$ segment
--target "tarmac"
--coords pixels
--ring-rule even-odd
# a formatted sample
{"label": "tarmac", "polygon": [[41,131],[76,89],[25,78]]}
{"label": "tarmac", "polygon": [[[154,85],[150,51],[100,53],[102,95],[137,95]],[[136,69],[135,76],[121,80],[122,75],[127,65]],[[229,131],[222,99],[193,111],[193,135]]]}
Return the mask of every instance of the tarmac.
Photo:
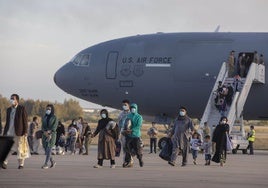
{"label": "tarmac", "polygon": [[8,169],[0,169],[0,188],[2,188],[31,187],[38,188],[55,187],[59,188],[64,187],[95,187],[93,188],[112,187],[122,188],[129,187],[133,188],[140,187],[168,188],[175,187],[196,187],[201,188],[206,187],[222,188],[220,187],[250,188],[263,187],[267,188],[268,184],[268,150],[261,150],[255,151],[255,155],[244,155],[239,150],[238,154],[228,154],[226,164],[222,167],[218,164],[212,162],[210,166],[205,166],[204,155],[199,153],[196,166],[192,162],[192,157],[189,153],[188,165],[184,167],[180,166],[182,156],[178,156],[177,162],[177,166],[173,167],[163,160],[158,156],[159,152],[155,154],[149,154],[148,148],[144,148],[144,167],[139,167],[138,159],[134,158],[134,168],[122,168],[122,155],[116,159],[116,168],[112,169],[108,160],[104,162],[104,167],[99,169],[92,168],[97,162],[97,150],[96,146],[92,146],[90,150],[90,155],[53,155],[57,164],[55,168],[45,170],[41,169],[46,155],[41,154],[32,156],[26,160],[24,169],[17,169],[17,163],[16,156],[10,156],[9,159]]}

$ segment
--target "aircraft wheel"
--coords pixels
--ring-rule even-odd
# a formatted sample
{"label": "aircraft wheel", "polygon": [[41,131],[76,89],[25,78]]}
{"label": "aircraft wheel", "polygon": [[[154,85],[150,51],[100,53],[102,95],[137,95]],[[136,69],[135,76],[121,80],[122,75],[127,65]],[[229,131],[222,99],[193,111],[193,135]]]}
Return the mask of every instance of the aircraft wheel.
{"label": "aircraft wheel", "polygon": [[237,149],[233,149],[232,152],[233,154],[237,154]]}
{"label": "aircraft wheel", "polygon": [[168,138],[166,137],[162,137],[158,142],[158,146],[161,150],[165,145],[166,143]]}

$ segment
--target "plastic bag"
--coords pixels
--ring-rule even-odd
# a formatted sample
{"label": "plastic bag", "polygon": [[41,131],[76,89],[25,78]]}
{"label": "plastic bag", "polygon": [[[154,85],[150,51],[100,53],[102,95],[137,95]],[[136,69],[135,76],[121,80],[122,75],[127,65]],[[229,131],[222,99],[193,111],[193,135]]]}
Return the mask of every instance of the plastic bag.
{"label": "plastic bag", "polygon": [[164,160],[169,161],[171,160],[172,148],[173,144],[172,143],[171,138],[167,138],[166,141],[166,142],[165,146],[164,146],[159,154],[159,157],[163,159]]}
{"label": "plastic bag", "polygon": [[228,151],[232,151],[233,149],[233,144],[227,133],[226,134],[226,150]]}

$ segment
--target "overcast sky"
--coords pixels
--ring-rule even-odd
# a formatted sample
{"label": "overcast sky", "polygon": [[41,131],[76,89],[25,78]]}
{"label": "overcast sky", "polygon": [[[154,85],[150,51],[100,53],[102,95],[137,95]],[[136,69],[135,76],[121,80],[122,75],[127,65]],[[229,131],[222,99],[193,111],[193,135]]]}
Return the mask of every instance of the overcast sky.
{"label": "overcast sky", "polygon": [[[268,14],[268,1],[264,0],[0,0],[0,92],[4,97],[8,97],[13,93],[17,93],[22,97],[26,99],[37,99],[62,102],[72,97],[61,90],[54,84],[53,77],[56,70],[66,63],[78,52],[83,49],[106,40],[139,34],[144,34],[160,32],[185,32],[214,31],[219,24],[221,26],[219,31],[242,32],[268,32],[268,26],[267,22]],[[80,100],[81,106],[89,108],[95,106],[90,103]]]}

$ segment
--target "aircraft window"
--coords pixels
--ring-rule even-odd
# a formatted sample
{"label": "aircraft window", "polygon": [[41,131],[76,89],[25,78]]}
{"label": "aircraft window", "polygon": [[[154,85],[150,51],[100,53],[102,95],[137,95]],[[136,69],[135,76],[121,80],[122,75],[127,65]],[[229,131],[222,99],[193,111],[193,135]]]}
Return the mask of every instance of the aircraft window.
{"label": "aircraft window", "polygon": [[78,54],[80,55],[76,55],[71,61],[74,65],[79,66],[89,66],[90,61],[91,57],[91,54]]}
{"label": "aircraft window", "polygon": [[81,61],[80,60],[79,66],[88,66],[90,61],[90,56],[92,55],[88,54],[86,55],[84,55]]}
{"label": "aircraft window", "polygon": [[75,56],[72,61],[74,65],[79,65],[80,60],[81,62],[82,55],[77,55],[79,56]]}

